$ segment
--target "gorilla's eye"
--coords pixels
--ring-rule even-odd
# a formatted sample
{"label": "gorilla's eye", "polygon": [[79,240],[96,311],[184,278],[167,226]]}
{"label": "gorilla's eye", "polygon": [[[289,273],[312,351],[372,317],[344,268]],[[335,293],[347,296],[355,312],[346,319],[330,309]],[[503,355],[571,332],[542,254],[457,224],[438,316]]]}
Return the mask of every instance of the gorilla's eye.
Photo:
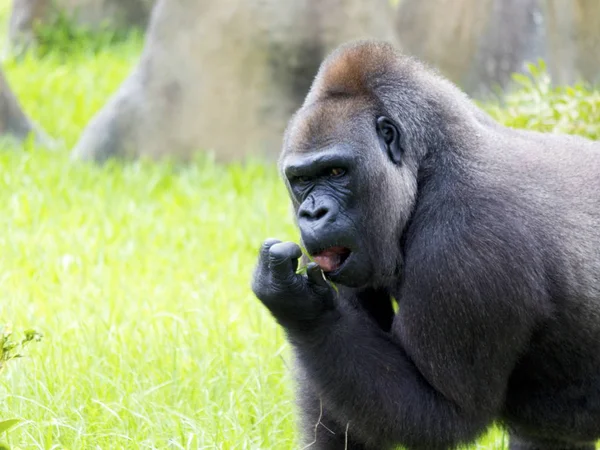
{"label": "gorilla's eye", "polygon": [[310,177],[306,176],[298,176],[294,178],[296,181],[302,183],[306,183],[310,181]]}
{"label": "gorilla's eye", "polygon": [[345,174],[345,170],[341,168],[333,168],[329,170],[329,175],[333,177],[339,177]]}

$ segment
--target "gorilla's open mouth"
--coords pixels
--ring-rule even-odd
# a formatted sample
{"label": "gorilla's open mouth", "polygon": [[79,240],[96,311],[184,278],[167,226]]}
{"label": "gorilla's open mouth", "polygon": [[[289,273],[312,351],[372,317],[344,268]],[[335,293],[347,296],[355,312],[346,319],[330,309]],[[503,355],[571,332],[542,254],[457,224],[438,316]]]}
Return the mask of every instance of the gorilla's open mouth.
{"label": "gorilla's open mouth", "polygon": [[331,247],[313,255],[314,260],[319,266],[323,272],[328,273],[336,271],[341,267],[351,254],[351,250],[345,247]]}

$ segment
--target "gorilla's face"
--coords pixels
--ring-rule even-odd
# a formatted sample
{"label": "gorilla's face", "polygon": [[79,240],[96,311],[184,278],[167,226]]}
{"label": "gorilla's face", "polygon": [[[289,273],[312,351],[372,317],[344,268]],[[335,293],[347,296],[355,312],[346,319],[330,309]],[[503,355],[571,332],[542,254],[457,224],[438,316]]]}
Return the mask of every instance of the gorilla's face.
{"label": "gorilla's face", "polygon": [[368,244],[365,240],[365,232],[360,224],[361,206],[356,194],[360,178],[360,166],[350,149],[337,145],[332,148],[323,149],[303,155],[297,155],[286,160],[284,171],[294,203],[297,204],[296,217],[303,243],[307,251],[332,281],[348,285],[363,285],[371,278],[371,264],[365,251]]}
{"label": "gorilla's face", "polygon": [[[297,222],[305,248],[329,279],[346,286],[357,287],[384,285],[391,279],[397,278],[401,265],[400,237],[413,203],[416,186],[412,186],[415,177],[402,169],[403,150],[400,145],[400,131],[396,123],[366,105],[337,99],[312,106],[301,111],[292,121],[287,134],[280,164],[295,208]],[[406,198],[398,198],[403,192]]]}

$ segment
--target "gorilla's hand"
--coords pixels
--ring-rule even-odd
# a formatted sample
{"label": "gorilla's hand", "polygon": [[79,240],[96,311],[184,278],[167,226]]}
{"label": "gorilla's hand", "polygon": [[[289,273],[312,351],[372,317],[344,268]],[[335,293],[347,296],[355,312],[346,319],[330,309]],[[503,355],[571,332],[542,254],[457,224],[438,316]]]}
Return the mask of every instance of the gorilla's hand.
{"label": "gorilla's hand", "polygon": [[255,294],[270,311],[280,324],[287,328],[309,328],[313,322],[324,317],[327,312],[335,310],[334,303],[335,291],[323,277],[321,270],[315,263],[309,263],[306,276],[296,273],[298,266],[298,260],[302,254],[300,247],[292,242],[283,243],[273,238],[265,241],[260,251],[259,259],[252,283],[252,288]]}

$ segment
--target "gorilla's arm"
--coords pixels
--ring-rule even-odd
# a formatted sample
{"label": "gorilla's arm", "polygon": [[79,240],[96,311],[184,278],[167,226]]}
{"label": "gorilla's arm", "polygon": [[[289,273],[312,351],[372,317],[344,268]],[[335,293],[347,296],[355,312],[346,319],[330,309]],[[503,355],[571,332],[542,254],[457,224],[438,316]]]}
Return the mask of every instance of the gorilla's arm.
{"label": "gorilla's arm", "polygon": [[[487,427],[499,412],[509,377],[518,355],[529,337],[534,319],[526,304],[538,294],[535,275],[522,270],[520,256],[527,258],[526,245],[515,236],[515,243],[503,241],[503,247],[492,258],[489,253],[474,253],[471,248],[485,248],[471,229],[470,237],[478,247],[464,241],[458,246],[448,244],[448,230],[428,230],[413,240],[407,254],[408,271],[400,295],[400,315],[396,318],[391,332],[386,332],[346,294],[338,295],[312,270],[307,277],[296,276],[294,259],[300,256],[295,244],[265,244],[254,286],[256,293],[286,330],[308,382],[321,397],[338,424],[347,424],[350,435],[360,441],[378,448],[400,443],[411,448],[441,449],[472,440]],[[486,234],[487,245],[492,245],[493,235]],[[436,241],[436,236],[443,236],[445,241]]]}
{"label": "gorilla's arm", "polygon": [[[445,449],[456,443],[469,441],[489,424],[490,414],[462,411],[458,405],[445,398],[427,382],[399,343],[389,334],[384,332],[363,316],[354,311],[347,311],[340,314],[337,320],[331,323],[328,330],[314,333],[310,338],[294,333],[289,333],[297,358],[307,374],[307,379],[324,400],[338,424],[348,424],[349,434],[377,449],[400,443],[412,449]],[[377,436],[380,442],[373,442],[373,436]]]}
{"label": "gorilla's arm", "polygon": [[[367,444],[367,440],[358,440],[354,431],[350,429],[349,424],[340,422],[331,410],[329,405],[324,404],[323,400],[317,393],[309,376],[302,364],[295,364],[294,372],[298,386],[297,394],[300,411],[300,418],[301,442],[302,448],[310,448],[316,450],[344,449],[351,450],[368,450],[381,449],[379,445]],[[349,308],[357,309],[357,314],[365,314],[379,328],[387,332],[390,331],[395,312],[389,293],[386,289],[377,289],[369,288],[358,290],[350,289],[343,286],[338,286],[338,294],[344,297],[344,304]]]}

